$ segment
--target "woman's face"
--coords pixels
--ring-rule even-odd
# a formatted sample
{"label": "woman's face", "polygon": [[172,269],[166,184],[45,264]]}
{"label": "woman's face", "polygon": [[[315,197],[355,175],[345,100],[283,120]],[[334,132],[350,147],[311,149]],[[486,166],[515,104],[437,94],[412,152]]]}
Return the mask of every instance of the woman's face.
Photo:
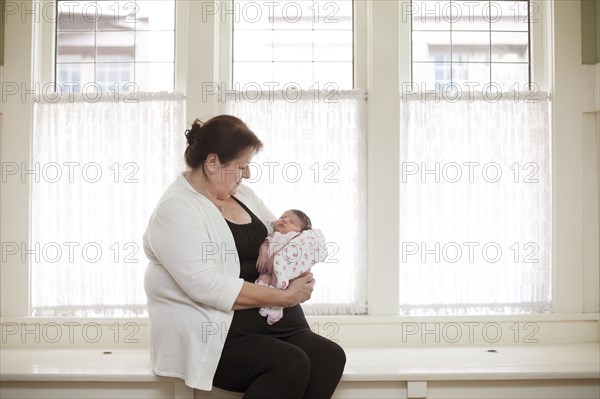
{"label": "woman's face", "polygon": [[215,195],[220,199],[224,200],[235,194],[243,179],[250,179],[249,163],[250,163],[254,152],[251,147],[238,157],[227,164],[222,164],[215,154],[210,154],[207,160],[207,174]]}

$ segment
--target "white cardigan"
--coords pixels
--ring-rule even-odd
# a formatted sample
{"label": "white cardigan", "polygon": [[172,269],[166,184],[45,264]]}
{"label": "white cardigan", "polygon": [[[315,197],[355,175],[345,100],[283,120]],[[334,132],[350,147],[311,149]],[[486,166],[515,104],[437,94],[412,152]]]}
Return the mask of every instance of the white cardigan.
{"label": "white cardigan", "polygon": [[[240,266],[234,240],[227,223],[216,206],[192,187],[182,174],[163,195],[150,219],[144,238],[144,250],[149,260],[144,283],[148,299],[150,352],[155,374],[182,378],[189,387],[211,391],[214,376],[233,315],[232,307],[242,287],[243,279],[239,278]],[[235,196],[264,222],[276,218],[248,186],[240,185]]]}

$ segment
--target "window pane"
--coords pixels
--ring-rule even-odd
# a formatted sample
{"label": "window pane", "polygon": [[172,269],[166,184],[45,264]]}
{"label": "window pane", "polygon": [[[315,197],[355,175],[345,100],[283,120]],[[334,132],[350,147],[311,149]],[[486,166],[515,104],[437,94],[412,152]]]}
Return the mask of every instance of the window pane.
{"label": "window pane", "polygon": [[469,32],[453,32],[452,37],[452,62],[489,62],[490,58],[490,38],[489,33]]}
{"label": "window pane", "polygon": [[130,90],[134,87],[130,83],[134,81],[134,63],[98,63],[96,66],[96,72],[97,82],[104,92],[116,92],[118,86],[120,92]]}
{"label": "window pane", "polygon": [[497,1],[492,3],[491,30],[496,31],[502,30],[505,31],[520,31],[527,32],[529,28],[528,23],[528,1],[515,1],[509,0],[507,1]]}
{"label": "window pane", "polygon": [[135,63],[135,81],[139,91],[148,92],[171,91],[174,85],[174,63]]}
{"label": "window pane", "polygon": [[528,44],[529,40],[528,32],[491,32],[492,52],[492,61],[501,62],[528,62],[529,52]]}
{"label": "window pane", "polygon": [[137,2],[138,8],[136,14],[137,23],[136,26],[137,30],[167,30],[172,31],[175,27],[175,1],[166,0],[138,0]]}
{"label": "window pane", "polygon": [[500,64],[495,64],[492,70],[492,82],[497,84],[505,91],[520,91],[529,90],[528,83],[529,83],[528,74],[529,69],[527,64],[517,64],[504,63]]}
{"label": "window pane", "polygon": [[[143,81],[138,85],[147,88],[156,87],[162,90],[172,91],[174,87],[174,40],[175,0],[145,0],[141,1],[129,0],[116,0],[77,2],[59,0],[57,4],[60,15],[57,28],[56,82],[62,82],[60,74],[66,75],[68,72],[72,78],[79,76],[81,86],[97,81],[99,87],[119,87],[123,90],[130,91],[138,75],[135,71],[144,71],[139,75]],[[76,62],[86,63],[86,67],[81,69],[78,74],[69,72],[73,67],[58,67],[62,63],[72,64]],[[148,79],[151,70],[171,74],[167,76],[151,76],[157,81],[150,83]],[[157,62],[161,65],[137,67],[135,63]],[[124,85],[125,80],[130,84]]]}
{"label": "window pane", "polygon": [[57,77],[56,82],[59,87],[61,92],[68,93],[81,93],[84,87],[86,88],[95,83],[95,63],[79,63],[71,64],[67,63],[63,64],[61,63],[56,65],[56,71]]}
{"label": "window pane", "polygon": [[459,31],[463,30],[472,31],[474,30],[485,31],[489,30],[490,24],[490,19],[489,15],[490,3],[487,1],[452,1],[452,7],[450,7],[452,20],[452,29]]}
{"label": "window pane", "polygon": [[238,30],[234,31],[233,44],[233,61],[271,61],[273,58],[273,32],[260,30],[254,31],[245,31]]}
{"label": "window pane", "polygon": [[352,11],[353,4],[352,0],[333,1],[329,0],[317,0],[313,2],[311,11],[314,22],[314,29],[317,30],[322,29],[329,30],[333,30],[337,29],[342,30],[353,30],[353,9]]}
{"label": "window pane", "polygon": [[311,61],[313,58],[313,31],[284,31],[286,30],[275,33],[274,37],[273,54],[273,60],[278,61]]}
{"label": "window pane", "polygon": [[96,32],[96,62],[109,61],[134,61],[134,31],[120,31],[118,32]]}
{"label": "window pane", "polygon": [[413,32],[412,37],[412,54],[414,62],[429,61],[450,61],[451,48],[450,46],[451,40],[450,32],[445,32]]}
{"label": "window pane", "polygon": [[352,47],[352,31],[315,31],[314,50],[314,61],[352,61],[353,52]]}
{"label": "window pane", "polygon": [[58,6],[58,16],[57,31],[87,31],[95,29],[97,16],[95,11],[97,6],[95,1],[73,1],[68,3],[68,6]]}
{"label": "window pane", "polygon": [[467,82],[472,82],[479,83],[479,85],[475,87],[480,89],[490,81],[490,64],[484,63],[452,63],[452,81],[461,85]]}
{"label": "window pane", "polygon": [[289,29],[300,30],[312,30],[313,26],[313,17],[314,13],[312,9],[316,6],[310,1],[285,0],[272,3],[271,14],[273,17],[273,29],[278,30],[285,30]]}
{"label": "window pane", "polygon": [[[442,86],[450,82],[451,80],[451,63],[447,62],[437,62],[435,63],[413,63],[413,82],[417,84],[420,90],[430,91],[436,89],[436,82]],[[422,86],[423,83],[426,86]]]}
{"label": "window pane", "polygon": [[166,62],[170,62],[174,61],[174,31],[144,31],[142,32],[136,32],[135,39],[136,48],[135,46],[136,61],[143,62],[149,61]]}
{"label": "window pane", "polygon": [[313,62],[279,62],[274,64],[273,69],[273,77],[275,82],[277,82],[282,86],[290,84],[297,84],[299,89],[307,89],[314,83],[313,74]]}
{"label": "window pane", "polygon": [[335,88],[344,87],[352,87],[353,66],[352,62],[314,62],[314,80],[318,85],[319,89],[331,90]]}
{"label": "window pane", "polygon": [[261,87],[266,82],[273,82],[273,62],[233,62],[233,78],[235,83],[239,83],[240,89],[242,89],[245,85],[258,83]]}
{"label": "window pane", "polygon": [[429,0],[425,1],[414,1],[412,9],[413,14],[412,21],[412,27],[413,31],[424,30],[450,30],[450,23],[451,19],[450,12],[450,1],[436,1]]}
{"label": "window pane", "polygon": [[247,0],[242,0],[233,2],[234,12],[234,17],[233,30],[251,30],[255,29],[260,30],[273,29],[273,24],[274,12],[272,11],[272,7],[269,3]]}
{"label": "window pane", "polygon": [[97,30],[134,30],[135,28],[137,14],[135,13],[138,6],[135,1],[127,0],[120,0],[118,1],[99,1],[97,6],[100,11],[99,17],[97,23]]}
{"label": "window pane", "polygon": [[95,34],[86,32],[57,32],[57,45],[56,62],[89,62],[94,60],[95,38]]}
{"label": "window pane", "polygon": [[[336,62],[353,63],[353,20],[352,16],[353,0],[301,1],[286,1],[260,4],[252,1],[245,0],[234,3],[235,15],[233,26],[233,85],[257,81],[286,83],[295,82],[305,89],[324,79],[329,80],[334,75],[330,72],[335,64],[315,66],[319,62]],[[348,89],[353,87],[353,70],[345,65],[338,70],[337,83],[340,88]]]}
{"label": "window pane", "polygon": [[[529,41],[528,2],[524,0],[480,1],[463,0],[443,1],[432,0],[411,1],[412,23],[412,82],[427,82],[427,87],[431,86],[432,79],[447,79],[446,68],[440,62],[448,61],[452,62],[450,80],[459,83],[471,80],[484,84],[489,83],[494,69],[501,63],[527,63],[527,72],[522,68],[513,68],[511,74],[518,70],[524,74],[516,79],[521,82],[529,79],[529,56],[530,50]],[[434,68],[430,65],[422,65],[423,62],[439,64]]]}

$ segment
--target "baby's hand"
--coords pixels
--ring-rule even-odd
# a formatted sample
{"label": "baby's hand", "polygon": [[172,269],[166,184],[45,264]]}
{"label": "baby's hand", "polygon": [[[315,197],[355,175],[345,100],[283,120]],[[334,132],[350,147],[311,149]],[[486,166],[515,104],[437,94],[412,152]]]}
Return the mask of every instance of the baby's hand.
{"label": "baby's hand", "polygon": [[256,268],[257,266],[257,271],[261,274],[269,273],[268,270],[268,247],[269,243],[268,240],[265,240],[259,249],[259,255],[257,259]]}

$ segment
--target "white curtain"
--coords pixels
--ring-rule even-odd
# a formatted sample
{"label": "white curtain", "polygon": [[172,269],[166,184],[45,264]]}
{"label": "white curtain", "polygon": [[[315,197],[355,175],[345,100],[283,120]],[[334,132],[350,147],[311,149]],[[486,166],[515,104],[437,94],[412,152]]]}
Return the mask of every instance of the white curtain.
{"label": "white curtain", "polygon": [[250,169],[254,176],[248,182],[276,215],[292,208],[303,210],[312,220],[314,227],[322,230],[328,242],[329,259],[313,268],[317,283],[311,299],[302,306],[309,314],[358,314],[366,312],[366,105],[364,90],[333,92],[299,91],[292,93],[242,93],[227,96],[222,104],[224,113],[235,115],[245,121],[264,143],[264,148],[254,159]]}
{"label": "white curtain", "polygon": [[98,99],[83,98],[65,99],[58,102],[40,102],[35,105],[35,118],[33,154],[35,181],[32,185],[32,240],[29,250],[36,251],[29,255],[32,273],[32,308],[34,316],[130,316],[146,314],[146,299],[143,289],[143,275],[147,264],[141,241],[149,217],[162,193],[184,167],[183,160],[185,120],[183,95],[166,93],[146,94],[138,93],[128,99],[109,96]]}
{"label": "white curtain", "polygon": [[544,92],[533,95],[522,93],[496,101],[480,96],[464,97],[457,101],[426,99],[416,96],[405,98],[402,104],[401,145],[400,292],[401,313],[408,314],[495,314],[547,312],[551,306],[552,247],[552,189],[549,105],[548,95]]}

